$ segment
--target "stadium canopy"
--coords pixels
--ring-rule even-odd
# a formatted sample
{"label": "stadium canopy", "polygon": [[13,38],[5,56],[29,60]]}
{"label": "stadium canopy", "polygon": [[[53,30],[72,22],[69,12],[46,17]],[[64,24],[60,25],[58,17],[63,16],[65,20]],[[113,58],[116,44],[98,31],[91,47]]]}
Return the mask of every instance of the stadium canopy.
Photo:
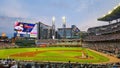
{"label": "stadium canopy", "polygon": [[98,18],[98,21],[108,21],[108,22],[119,19],[120,17],[120,5],[118,6],[116,6],[112,11],[108,12],[109,13],[100,18]]}

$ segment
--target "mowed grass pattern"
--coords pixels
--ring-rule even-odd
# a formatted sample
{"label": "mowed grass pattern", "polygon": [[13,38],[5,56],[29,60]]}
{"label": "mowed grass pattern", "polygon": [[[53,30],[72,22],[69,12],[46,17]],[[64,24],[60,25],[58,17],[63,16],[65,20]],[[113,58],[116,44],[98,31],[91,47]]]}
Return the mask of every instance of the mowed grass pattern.
{"label": "mowed grass pattern", "polygon": [[[25,60],[40,61],[49,61],[62,62],[66,62],[70,61],[73,62],[88,63],[92,63],[105,62],[110,60],[108,58],[101,55],[100,55],[88,50],[89,49],[84,48],[76,47],[78,48],[73,47],[69,48],[71,47],[49,47],[47,48],[22,48],[6,49],[1,49],[0,52],[0,58],[13,58],[17,60]],[[12,55],[27,52],[37,52],[35,51],[40,51],[42,52],[37,54],[33,57],[25,56],[26,57],[16,56],[10,56]],[[82,51],[84,51],[88,56],[93,57],[89,59],[83,58],[77,58],[75,57],[82,56]]]}

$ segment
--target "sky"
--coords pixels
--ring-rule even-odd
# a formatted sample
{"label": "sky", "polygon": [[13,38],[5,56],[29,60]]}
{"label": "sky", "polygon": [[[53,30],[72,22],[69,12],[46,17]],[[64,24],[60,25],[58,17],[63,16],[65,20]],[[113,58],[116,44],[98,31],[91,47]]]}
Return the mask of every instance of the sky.
{"label": "sky", "polygon": [[[107,22],[99,21],[97,21],[97,19],[108,13],[110,11],[116,6],[120,3],[120,0],[0,0],[0,16],[16,17],[35,19],[37,23],[39,21],[40,21],[46,24],[51,25],[52,25],[52,19],[53,15],[55,18],[55,22],[56,28],[58,28],[62,27],[63,22],[62,21],[62,17],[65,16],[66,18],[66,25],[67,27],[71,27],[71,25],[75,25],[82,31],[87,31],[88,28],[98,26],[109,24]],[[11,36],[12,36],[13,32],[13,26],[14,22],[10,23],[11,22],[4,22],[4,23],[0,21],[0,27],[0,32],[5,32]],[[8,27],[3,27],[3,26],[7,26]]]}

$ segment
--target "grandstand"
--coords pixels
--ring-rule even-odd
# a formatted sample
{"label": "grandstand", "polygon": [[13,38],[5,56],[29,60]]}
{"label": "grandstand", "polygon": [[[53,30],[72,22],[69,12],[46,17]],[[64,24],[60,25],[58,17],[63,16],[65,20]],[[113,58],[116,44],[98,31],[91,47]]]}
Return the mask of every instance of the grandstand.
{"label": "grandstand", "polygon": [[[120,15],[120,6],[115,7],[114,9],[104,16],[100,18],[98,18],[98,21],[102,21],[109,22],[109,23],[110,24],[101,26],[89,28],[87,32],[88,32],[88,36],[85,37],[87,38],[84,38],[84,40],[87,44],[87,46],[95,50],[109,54],[113,55],[119,58],[120,58],[120,50],[119,45],[120,47],[119,43],[120,45],[119,41],[120,43],[120,19],[119,21]],[[112,23],[113,22],[115,23]]]}
{"label": "grandstand", "polygon": [[38,62],[26,61],[22,61],[11,59],[0,59],[0,68],[11,68],[9,67],[14,68],[115,68],[113,67],[118,68],[120,63],[112,64],[114,63],[104,64],[90,64],[86,63],[84,64],[80,64],[76,62],[77,63],[71,63],[70,61],[67,63],[63,63],[57,62],[59,63],[49,62]]}
{"label": "grandstand", "polygon": [[[115,9],[108,14],[103,17],[99,18],[98,17],[98,21],[105,21],[110,23],[107,25],[100,26],[88,28],[87,32],[88,32],[87,36],[86,33],[81,35],[80,34],[80,30],[76,29],[78,28],[73,29],[72,27],[70,28],[66,28],[66,38],[61,38],[63,37],[63,33],[62,33],[64,29],[63,28],[59,28],[58,31],[59,36],[60,34],[60,38],[58,39],[52,39],[52,27],[44,24],[42,23],[40,23],[42,26],[40,30],[39,31],[40,34],[38,39],[27,38],[23,38],[24,35],[20,35],[18,36],[22,36],[22,38],[17,37],[12,39],[12,43],[13,43],[16,42],[18,46],[24,45],[25,48],[23,48],[19,49],[17,46],[17,48],[11,44],[11,43],[1,42],[0,43],[1,52],[4,51],[7,53],[12,52],[16,53],[14,54],[11,53],[7,55],[4,56],[9,58],[1,58],[0,61],[0,68],[40,68],[115,68],[113,67],[117,68],[120,67],[120,61],[119,63],[120,53],[120,31],[120,19],[119,21],[120,15],[120,6],[117,6]],[[105,60],[103,58],[101,59],[94,58],[94,56],[91,57],[91,54],[93,52],[91,52],[89,57],[93,58],[89,60],[88,56],[89,50],[95,52],[97,52],[101,54],[106,54],[104,55],[116,58],[115,62],[111,62],[114,60],[110,59],[110,63],[109,61],[101,62],[101,60]],[[67,58],[72,55],[72,57],[69,58],[73,58],[77,57],[78,62],[72,62],[69,60],[67,60],[67,62],[51,61],[54,59],[62,60],[57,58],[63,58],[66,60],[66,55],[65,55],[61,57],[61,55],[65,53],[65,51],[69,52]],[[3,48],[11,48],[16,48],[14,52],[10,49],[7,51],[1,49]],[[73,51],[69,49],[72,49],[76,52],[78,50],[74,50],[74,48],[78,48],[78,49],[79,51],[74,55],[77,55],[77,56],[73,56],[74,52],[73,54]],[[85,58],[82,58],[81,59],[80,55],[78,56],[80,53],[83,55],[84,53]],[[96,61],[92,59],[98,59],[96,60],[100,62],[98,63],[92,63],[92,62]],[[7,39],[7,37],[0,37],[0,40]],[[38,52],[42,53],[42,58],[40,54],[38,54]],[[59,56],[54,56],[57,52]],[[30,48],[30,44],[33,47],[35,48]],[[53,50],[49,48],[53,48],[51,47],[56,48]],[[83,63],[82,62],[82,61],[84,62],[84,60],[88,62]],[[84,52],[84,50],[86,47],[86,50],[85,50],[87,53]],[[21,50],[21,52],[15,52],[16,51],[18,51]],[[31,56],[26,56],[27,53],[28,54]],[[17,55],[17,57],[15,56],[11,56],[12,55]],[[51,55],[49,56],[45,55],[47,54]],[[52,57],[52,59],[51,60],[47,58],[51,58]],[[38,46],[33,46],[36,44]],[[64,50],[65,48],[69,48],[65,50]],[[23,58],[23,54],[25,55],[24,57]],[[31,57],[32,54],[34,57]],[[90,60],[93,60],[91,63]],[[46,47],[46,51],[45,49],[44,47]],[[3,53],[0,55],[4,55]],[[10,56],[13,57],[11,58],[10,58]],[[48,59],[47,60],[44,60],[44,59]],[[73,32],[73,34],[70,33]],[[33,34],[32,37],[34,37]],[[92,54],[92,55],[96,55],[94,54]],[[16,58],[14,59],[12,59],[12,58]],[[57,49],[58,46],[58,51]],[[81,47],[81,50],[79,50],[80,49]],[[80,61],[79,60],[83,59]],[[77,35],[77,39],[76,37]],[[17,38],[17,42],[16,40]],[[22,54],[22,58],[21,56]],[[43,60],[39,60],[41,59]],[[112,23],[113,22],[115,23]],[[39,47],[41,48],[38,48]],[[48,53],[49,52],[51,53]],[[18,59],[19,58],[21,59]],[[119,61],[116,61],[117,60]]]}

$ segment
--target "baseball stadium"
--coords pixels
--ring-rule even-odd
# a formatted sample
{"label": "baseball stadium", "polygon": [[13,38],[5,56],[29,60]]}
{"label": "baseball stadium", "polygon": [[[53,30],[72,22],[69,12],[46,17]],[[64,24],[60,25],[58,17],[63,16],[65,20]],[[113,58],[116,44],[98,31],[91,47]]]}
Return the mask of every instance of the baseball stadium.
{"label": "baseball stadium", "polygon": [[120,42],[120,5],[117,6],[117,7],[112,10],[107,14],[106,14],[102,17],[98,18],[97,21],[109,22],[108,23],[108,25],[105,25],[93,27],[88,28],[87,32],[83,32],[75,25],[71,25],[70,29],[66,27],[66,18],[64,17],[62,18],[63,22],[63,26],[64,27],[55,29],[56,27],[54,23],[55,22],[55,18],[53,16],[52,25],[52,26],[47,25],[41,22],[38,22],[34,24],[33,23],[29,23],[18,21],[15,22],[14,27],[14,36],[12,39],[8,39],[8,38],[5,33],[2,33],[1,37],[0,38],[0,68],[11,68],[9,67],[13,64],[15,64],[19,66],[16,68],[119,68],[120,66],[120,50],[119,46]]}

